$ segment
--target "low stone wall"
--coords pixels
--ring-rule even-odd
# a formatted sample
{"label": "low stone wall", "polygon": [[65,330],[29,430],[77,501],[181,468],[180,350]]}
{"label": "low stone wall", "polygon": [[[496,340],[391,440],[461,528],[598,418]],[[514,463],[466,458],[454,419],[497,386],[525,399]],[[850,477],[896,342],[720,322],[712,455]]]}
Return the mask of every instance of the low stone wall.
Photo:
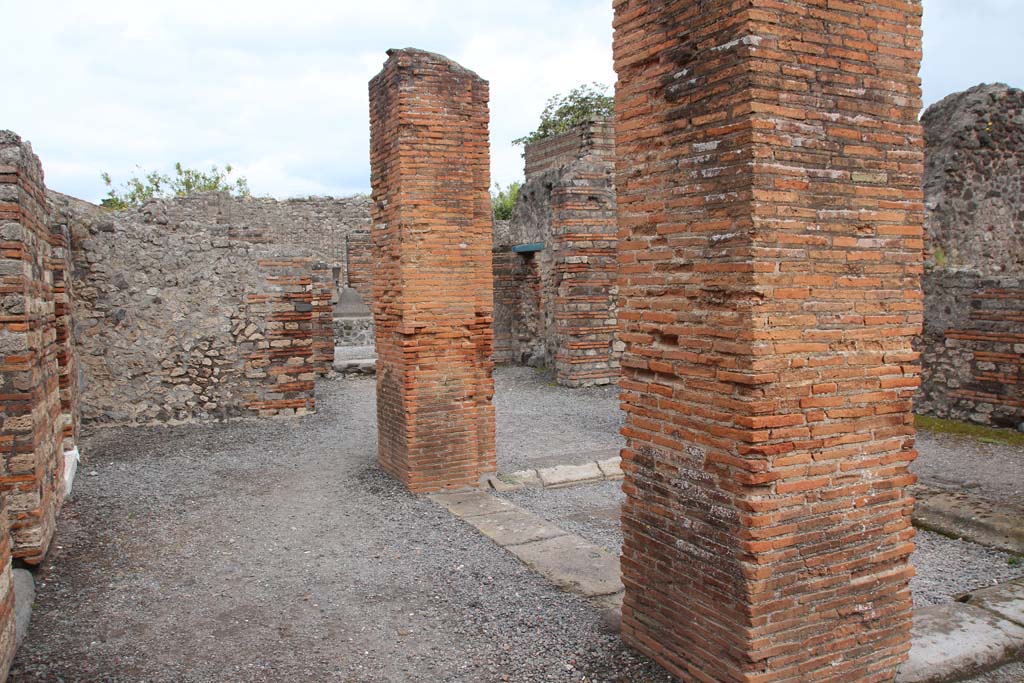
{"label": "low stone wall", "polygon": [[230,208],[264,206],[266,201],[231,200],[219,194],[152,202],[136,210],[112,212],[53,193],[50,199],[55,221],[67,226],[72,236],[75,340],[80,352],[82,420],[95,424],[136,424],[230,418],[248,415],[301,414],[314,409],[314,379],[332,366],[334,345],[331,324],[332,268],[308,255],[310,249],[278,244],[269,239],[268,218]]}
{"label": "low stone wall", "polygon": [[922,387],[914,403],[917,412],[944,418],[968,421],[988,425],[1015,428],[1024,423],[1024,278],[991,276],[964,269],[929,268],[924,277],[925,303],[924,332],[916,343],[922,354]]}

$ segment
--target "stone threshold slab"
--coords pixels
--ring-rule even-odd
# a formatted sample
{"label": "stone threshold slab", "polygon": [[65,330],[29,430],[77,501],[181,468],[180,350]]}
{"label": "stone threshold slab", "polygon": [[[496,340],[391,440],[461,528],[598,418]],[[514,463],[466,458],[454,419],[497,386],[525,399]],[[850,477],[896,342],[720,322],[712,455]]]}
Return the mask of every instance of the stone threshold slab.
{"label": "stone threshold slab", "polygon": [[[911,652],[896,677],[896,683],[947,683],[1004,664],[1024,652],[1024,578],[966,594],[957,602],[914,610]],[[588,541],[485,491],[429,494],[429,498],[472,526],[560,588],[591,598],[604,615],[605,622],[614,630],[621,619],[622,584],[618,558]]]}
{"label": "stone threshold slab", "polygon": [[622,479],[621,458],[617,456],[611,458],[575,465],[561,465],[544,468],[533,468],[491,478],[489,482],[493,489],[500,491],[517,489],[524,486],[538,488],[558,488],[601,481]]}
{"label": "stone threshold slab", "polygon": [[1024,511],[1019,508],[1007,507],[975,495],[960,491],[948,491],[919,484],[911,489],[916,501],[913,516],[914,525],[953,537],[965,539],[979,544],[1020,555],[1024,553]]}
{"label": "stone threshold slab", "polygon": [[561,589],[589,597],[611,596],[623,591],[618,557],[574,534],[569,533],[541,518],[487,492],[431,493],[429,498],[469,524]]}

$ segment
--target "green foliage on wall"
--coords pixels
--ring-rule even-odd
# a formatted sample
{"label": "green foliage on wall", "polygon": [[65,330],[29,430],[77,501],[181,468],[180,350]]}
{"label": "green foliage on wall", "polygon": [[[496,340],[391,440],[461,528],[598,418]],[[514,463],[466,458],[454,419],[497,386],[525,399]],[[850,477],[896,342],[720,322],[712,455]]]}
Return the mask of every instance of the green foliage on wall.
{"label": "green foliage on wall", "polygon": [[200,192],[226,191],[235,196],[250,196],[250,190],[246,178],[242,177],[230,179],[233,169],[229,163],[222,171],[214,164],[207,173],[197,169],[185,168],[180,162],[175,164],[175,172],[173,176],[153,171],[140,176],[133,176],[119,187],[115,187],[110,174],[106,172],[100,174],[108,190],[107,197],[101,201],[101,206],[115,210],[136,207],[153,198],[168,198],[176,196],[184,196]]}

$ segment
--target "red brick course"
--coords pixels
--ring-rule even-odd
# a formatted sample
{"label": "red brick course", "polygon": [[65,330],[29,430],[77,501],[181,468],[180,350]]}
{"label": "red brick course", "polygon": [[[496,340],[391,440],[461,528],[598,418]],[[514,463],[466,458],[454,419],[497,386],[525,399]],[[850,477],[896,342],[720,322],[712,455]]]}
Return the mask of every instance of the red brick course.
{"label": "red brick course", "polygon": [[70,236],[66,226],[51,226],[51,250],[49,267],[52,273],[55,310],[57,357],[59,373],[59,389],[61,412],[62,450],[67,451],[74,449],[78,443],[81,419],[79,404],[79,388],[78,383],[79,367],[73,335],[72,286],[72,272],[73,267],[70,244]]}
{"label": "red brick course", "polygon": [[627,345],[620,384],[626,417],[624,458],[623,637],[687,682],[891,681],[910,644],[912,527],[908,464],[915,457],[911,399],[919,374],[911,339],[921,326],[922,168],[919,79],[921,4],[915,0],[849,2],[753,0],[662,3],[649,0],[616,0],[614,52],[619,81],[616,102],[621,338]]}
{"label": "red brick course", "polygon": [[4,386],[0,396],[0,446],[0,485],[10,523],[13,556],[30,563],[40,563],[48,548],[63,498],[63,463],[57,332],[52,274],[50,270],[50,235],[42,167],[30,146],[8,132],[0,132],[0,156],[7,165],[0,165],[0,223],[3,227],[0,261],[0,288],[4,297],[0,320],[0,382]]}
{"label": "red brick course", "polygon": [[492,346],[492,217],[489,191],[488,86],[480,77],[441,56],[416,50],[392,50],[382,72],[370,82],[374,271],[372,304],[377,352],[377,401],[380,461],[383,468],[416,492],[478,484],[481,475],[495,470]]}
{"label": "red brick course", "polygon": [[346,248],[347,260],[347,285],[357,291],[364,303],[368,305],[372,298],[373,286],[373,261],[372,240],[369,232],[356,231],[347,235],[347,244]]}

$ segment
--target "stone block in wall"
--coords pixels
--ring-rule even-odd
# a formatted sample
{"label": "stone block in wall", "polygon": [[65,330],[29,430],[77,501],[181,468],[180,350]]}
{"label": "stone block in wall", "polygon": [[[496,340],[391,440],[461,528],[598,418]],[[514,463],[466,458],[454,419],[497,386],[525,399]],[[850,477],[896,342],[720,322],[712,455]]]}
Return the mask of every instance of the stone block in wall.
{"label": "stone block in wall", "polygon": [[616,129],[620,339],[626,344],[620,388],[625,420],[623,533],[623,638],[686,682],[771,683],[806,681],[891,682],[910,648],[913,530],[910,462],[916,457],[911,397],[920,380],[912,340],[922,323],[923,150],[920,122],[921,1],[832,2],[616,0],[615,5]]}
{"label": "stone block in wall", "polygon": [[377,409],[381,466],[415,492],[477,485],[482,475],[495,471],[493,352],[492,208],[489,191],[488,86],[484,80],[443,56],[417,50],[392,50],[382,72],[370,82],[374,271],[372,304],[377,348]]}
{"label": "stone block in wall", "polygon": [[0,260],[0,405],[0,486],[10,524],[13,556],[33,564],[42,561],[52,538],[63,497],[63,460],[57,329],[50,257],[50,233],[42,166],[29,145],[9,131],[0,131],[0,230],[4,244]]}

